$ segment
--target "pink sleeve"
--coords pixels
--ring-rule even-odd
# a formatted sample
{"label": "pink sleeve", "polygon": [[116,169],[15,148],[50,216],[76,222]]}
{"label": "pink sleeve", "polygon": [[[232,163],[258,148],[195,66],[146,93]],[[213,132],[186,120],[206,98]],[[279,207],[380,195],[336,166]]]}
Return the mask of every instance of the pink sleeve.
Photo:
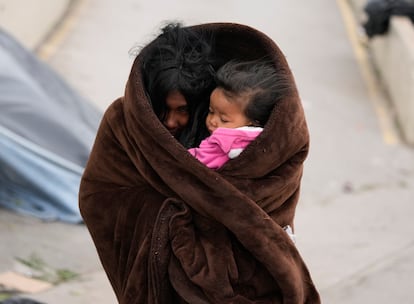
{"label": "pink sleeve", "polygon": [[217,169],[223,165],[223,164],[229,160],[229,158],[226,151],[223,150],[222,141],[213,133],[212,135],[201,142],[199,148],[192,148],[187,151],[192,155],[208,167],[213,169]]}

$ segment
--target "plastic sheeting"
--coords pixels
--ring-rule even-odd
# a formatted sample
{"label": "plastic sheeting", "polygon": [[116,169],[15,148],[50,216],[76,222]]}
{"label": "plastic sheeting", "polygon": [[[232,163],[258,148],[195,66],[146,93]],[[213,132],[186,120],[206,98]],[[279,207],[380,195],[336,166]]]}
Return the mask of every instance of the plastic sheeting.
{"label": "plastic sheeting", "polygon": [[90,103],[81,97],[62,80],[60,76],[39,60],[10,36],[0,29],[0,206],[46,220],[60,220],[72,223],[80,223],[81,219],[78,207],[78,192],[80,179],[96,134],[102,113]]}

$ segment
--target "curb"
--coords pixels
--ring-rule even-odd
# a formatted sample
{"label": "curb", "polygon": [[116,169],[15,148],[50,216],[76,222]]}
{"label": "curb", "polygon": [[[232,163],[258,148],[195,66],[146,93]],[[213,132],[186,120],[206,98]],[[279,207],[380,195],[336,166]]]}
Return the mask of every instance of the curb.
{"label": "curb", "polygon": [[376,71],[377,67],[376,68],[377,63],[372,61],[370,57],[370,46],[364,35],[358,33],[361,31],[359,22],[358,13],[356,9],[349,0],[337,0],[337,3],[342,15],[347,33],[363,78],[367,89],[369,98],[375,111],[384,142],[389,145],[401,144],[401,137],[400,132],[397,126],[397,118],[393,109],[390,101],[380,81],[380,77]]}
{"label": "curb", "polygon": [[[389,27],[386,33],[369,38],[365,37],[364,47],[363,45],[366,60],[371,66],[374,81],[378,83],[378,88],[382,91],[376,91],[383,95],[384,102],[376,110],[379,117],[386,143],[396,144],[400,143],[414,147],[414,106],[412,102],[414,98],[414,45],[413,41],[414,33],[414,25],[407,16],[397,16],[391,15],[389,22]],[[347,6],[354,18],[355,23],[360,29],[362,23],[366,17],[364,11],[367,0],[338,0],[338,2],[343,2],[342,6]],[[358,29],[353,30],[355,36],[357,33]],[[384,125],[386,129],[384,134]],[[396,140],[398,136],[400,140]],[[385,118],[387,115],[389,119]]]}
{"label": "curb", "polygon": [[70,2],[60,22],[51,29],[44,40],[39,43],[35,50],[36,53],[39,58],[45,61],[52,57],[55,53],[62,44],[68,35],[77,23],[80,16],[89,1],[87,0],[70,0]]}

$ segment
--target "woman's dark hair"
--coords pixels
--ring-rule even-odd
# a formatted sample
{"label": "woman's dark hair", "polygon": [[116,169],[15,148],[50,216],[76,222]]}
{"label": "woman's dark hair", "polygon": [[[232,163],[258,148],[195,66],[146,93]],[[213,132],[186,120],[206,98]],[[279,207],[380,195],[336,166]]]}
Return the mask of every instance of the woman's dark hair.
{"label": "woman's dark hair", "polygon": [[293,91],[294,87],[289,75],[282,71],[277,71],[275,67],[269,62],[262,60],[255,60],[253,61],[245,61],[241,62],[235,61],[230,61],[225,64],[218,70],[215,78],[217,86],[223,89],[225,94],[232,100],[237,100],[245,102],[244,113],[248,119],[252,121],[257,126],[263,127],[266,124],[273,109],[279,100],[290,95]]}
{"label": "woman's dark hair", "polygon": [[205,118],[208,112],[209,96],[214,87],[214,72],[212,58],[212,38],[205,33],[195,31],[178,23],[172,23],[162,28],[162,32],[147,48],[143,56],[143,63],[142,68],[145,86],[155,113],[162,121],[166,112],[166,98],[169,92],[177,90],[186,98],[189,115],[189,121],[178,139],[185,147],[193,147],[198,145],[208,134],[205,124]]}

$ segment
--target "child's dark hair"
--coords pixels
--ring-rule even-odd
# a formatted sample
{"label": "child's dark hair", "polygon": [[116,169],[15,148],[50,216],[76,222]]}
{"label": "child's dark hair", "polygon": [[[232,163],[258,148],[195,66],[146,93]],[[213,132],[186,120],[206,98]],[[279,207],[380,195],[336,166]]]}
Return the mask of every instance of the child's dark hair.
{"label": "child's dark hair", "polygon": [[207,37],[204,33],[197,32],[188,27],[183,27],[178,23],[171,23],[162,28],[162,32],[151,44],[145,51],[144,55],[142,68],[145,86],[154,111],[161,121],[162,121],[166,112],[166,96],[172,91],[178,91],[186,98],[190,120],[178,139],[186,148],[198,145],[202,139],[208,135],[204,122],[205,116],[208,111],[209,98],[211,91],[215,88],[214,79],[214,71],[211,58],[212,56],[211,38]]}
{"label": "child's dark hair", "polygon": [[222,88],[225,94],[229,96],[231,100],[242,100],[246,102],[244,113],[248,119],[252,121],[254,125],[263,127],[267,122],[272,111],[278,101],[292,93],[294,89],[292,82],[288,75],[282,71],[278,72],[274,66],[269,62],[262,60],[255,60],[253,61],[230,61],[225,64],[217,71],[216,80],[217,87]]}

